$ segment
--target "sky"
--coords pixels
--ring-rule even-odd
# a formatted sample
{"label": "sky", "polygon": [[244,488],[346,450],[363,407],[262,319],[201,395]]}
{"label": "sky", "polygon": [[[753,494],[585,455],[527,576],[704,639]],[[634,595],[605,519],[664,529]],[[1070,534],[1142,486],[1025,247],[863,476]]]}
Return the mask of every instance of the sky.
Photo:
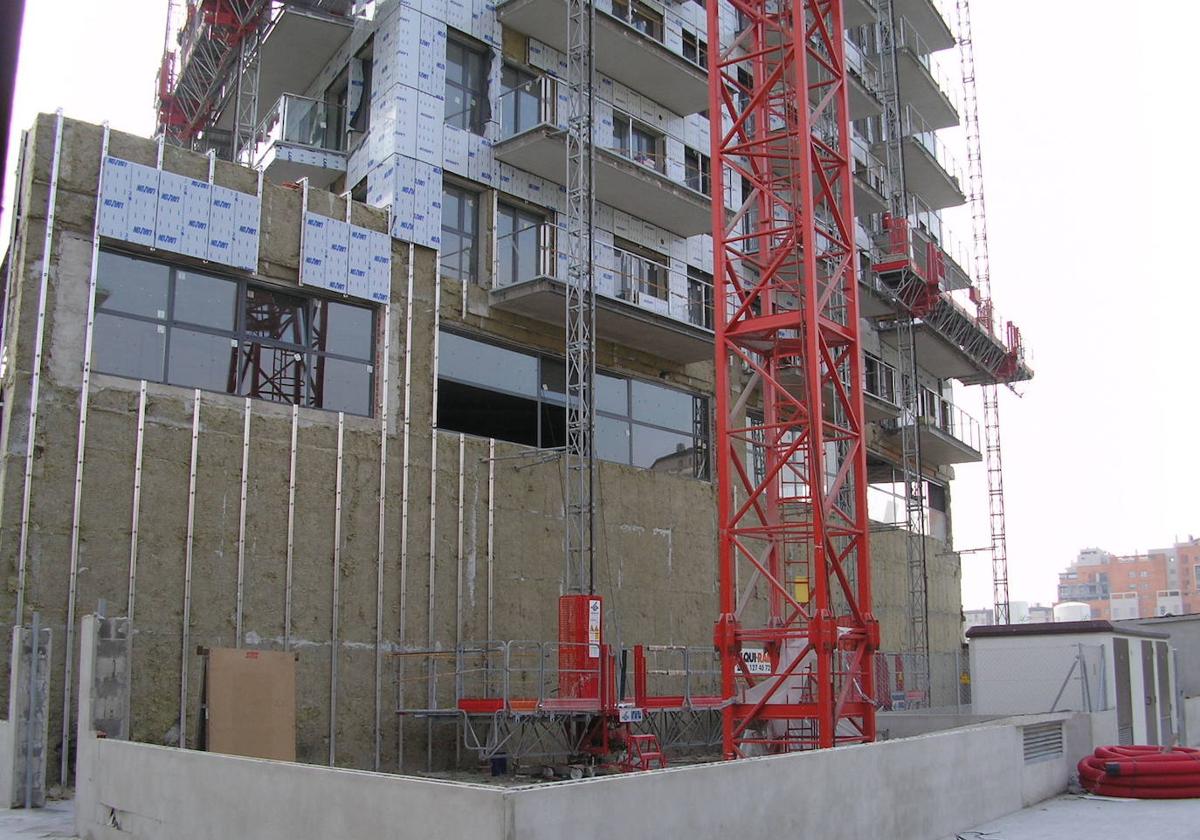
{"label": "sky", "polygon": [[[1181,2],[1158,3],[1153,16],[1112,0],[974,0],[972,8],[989,230],[993,298],[1000,313],[1017,323],[1031,351],[1036,377],[1013,392],[1002,390],[1000,405],[1011,599],[1052,604],[1058,575],[1082,547],[1097,546],[1120,554],[1160,547],[1200,532],[1200,373],[1200,273],[1189,247],[1200,235],[1194,207],[1200,191],[1200,167],[1195,158],[1194,45],[1184,40],[1200,24],[1200,10]],[[27,0],[7,171],[10,189],[18,136],[38,112],[62,107],[68,116],[147,136],[154,131],[154,77],[162,52],[167,0]],[[955,549],[963,549],[963,607],[991,605],[990,555],[972,550],[989,546],[986,476],[981,464],[956,467],[952,504]],[[964,388],[955,399],[982,422],[980,388]],[[949,224],[960,241],[971,237],[968,214],[949,214]],[[952,74],[959,70],[955,52],[939,57]],[[951,136],[949,146],[965,161],[960,138]]]}

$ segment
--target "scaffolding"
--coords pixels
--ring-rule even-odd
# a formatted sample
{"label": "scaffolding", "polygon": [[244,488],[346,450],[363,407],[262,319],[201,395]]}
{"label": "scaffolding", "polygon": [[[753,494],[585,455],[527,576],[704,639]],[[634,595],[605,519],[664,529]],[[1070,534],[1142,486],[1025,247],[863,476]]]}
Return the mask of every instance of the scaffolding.
{"label": "scaffolding", "polygon": [[[720,742],[720,662],[711,647],[637,645],[619,650],[606,645],[598,658],[583,657],[585,643],[510,640],[465,642],[450,650],[421,650],[395,654],[396,696],[422,698],[422,705],[400,704],[396,713],[402,718],[451,721],[461,726],[462,745],[484,762],[502,756],[515,764],[565,762],[623,770],[649,769],[650,761],[665,767],[665,753],[692,750],[704,754]],[[579,691],[582,684],[595,690]]]}

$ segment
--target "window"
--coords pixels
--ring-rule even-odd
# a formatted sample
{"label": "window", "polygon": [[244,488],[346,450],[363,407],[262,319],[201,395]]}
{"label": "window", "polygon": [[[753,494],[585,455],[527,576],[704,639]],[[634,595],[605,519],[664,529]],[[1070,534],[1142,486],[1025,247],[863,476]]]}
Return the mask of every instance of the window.
{"label": "window", "polygon": [[699,35],[684,28],[682,36],[683,49],[682,53],[685,58],[703,69],[707,69],[708,65],[707,44]]}
{"label": "window", "polygon": [[541,122],[541,81],[539,77],[527,71],[506,63],[502,68],[501,79],[502,94],[500,100],[501,137],[507,138],[528,130]]}
{"label": "window", "polygon": [[92,360],[98,372],[311,407],[368,415],[373,412],[375,324],[372,308],[276,289],[102,250],[97,268],[97,305]]}
{"label": "window", "polygon": [[669,284],[668,269],[666,265],[667,257],[622,239],[614,237],[614,249],[618,266],[618,297],[635,303],[643,294],[664,301],[668,300]]}
{"label": "window", "polygon": [[713,329],[713,275],[688,265],[688,312],[690,322],[706,329]]}
{"label": "window", "polygon": [[635,162],[665,174],[665,157],[661,152],[663,136],[626,114],[614,110],[613,121],[613,149],[619,154]]}
{"label": "window", "polygon": [[553,260],[552,249],[542,249],[542,238],[553,232],[545,224],[544,218],[533,211],[500,201],[497,207],[497,229],[498,273],[494,284],[499,287],[528,281],[547,274],[544,263],[547,259]]}
{"label": "window", "polygon": [[445,123],[482,136],[489,115],[488,110],[487,80],[490,51],[485,47],[452,34],[447,39],[447,49],[445,95]]}
{"label": "window", "polygon": [[[562,359],[505,348],[451,332],[440,332],[439,402],[438,413],[440,428],[546,448],[564,446],[566,441],[566,373]],[[598,372],[596,379],[595,452],[600,459],[699,478],[708,478],[708,400],[701,396],[649,382]]]}
{"label": "window", "polygon": [[661,42],[663,38],[663,16],[639,0],[613,0],[612,7],[612,14],[622,20],[649,37]]}
{"label": "window", "polygon": [[689,147],[685,147],[685,182],[688,187],[706,195],[711,195],[711,162],[709,156]]}
{"label": "window", "polygon": [[465,282],[476,282],[478,275],[479,249],[478,194],[454,185],[446,183],[443,190],[442,208],[441,269],[443,275]]}

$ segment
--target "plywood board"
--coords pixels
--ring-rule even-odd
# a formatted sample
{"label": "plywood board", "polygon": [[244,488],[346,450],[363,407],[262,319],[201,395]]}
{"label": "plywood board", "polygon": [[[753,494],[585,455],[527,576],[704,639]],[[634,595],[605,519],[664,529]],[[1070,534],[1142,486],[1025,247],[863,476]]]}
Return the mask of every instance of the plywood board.
{"label": "plywood board", "polygon": [[295,761],[295,655],[287,652],[232,649],[211,649],[208,656],[207,695],[208,719],[208,749],[213,752],[290,761]]}

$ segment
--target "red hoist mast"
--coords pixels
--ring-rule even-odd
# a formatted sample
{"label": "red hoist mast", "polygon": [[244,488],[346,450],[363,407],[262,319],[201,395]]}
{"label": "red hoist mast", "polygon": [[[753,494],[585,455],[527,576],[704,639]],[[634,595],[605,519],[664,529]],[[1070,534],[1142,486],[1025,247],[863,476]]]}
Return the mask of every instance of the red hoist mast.
{"label": "red hoist mast", "polygon": [[[981,136],[969,0],[957,0],[960,53],[964,94],[966,142],[968,153],[968,184],[973,233],[979,319],[990,332],[997,334],[999,328],[991,299],[988,236],[981,147]],[[982,384],[983,396],[986,468],[988,484],[990,542],[992,561],[995,624],[1011,623],[1007,566],[1006,533],[998,384],[993,381]],[[1009,332],[1015,331],[1010,323]]]}
{"label": "red hoist mast", "polygon": [[[844,38],[841,0],[730,0],[738,22],[722,17],[718,2],[707,3],[712,157],[716,299],[716,393],[720,606],[714,637],[722,664],[724,754],[728,758],[872,741],[875,736],[872,657],[880,636],[871,608],[866,462]],[[720,198],[738,195],[740,208],[730,214]],[[722,31],[738,30],[735,40],[719,48]]]}

